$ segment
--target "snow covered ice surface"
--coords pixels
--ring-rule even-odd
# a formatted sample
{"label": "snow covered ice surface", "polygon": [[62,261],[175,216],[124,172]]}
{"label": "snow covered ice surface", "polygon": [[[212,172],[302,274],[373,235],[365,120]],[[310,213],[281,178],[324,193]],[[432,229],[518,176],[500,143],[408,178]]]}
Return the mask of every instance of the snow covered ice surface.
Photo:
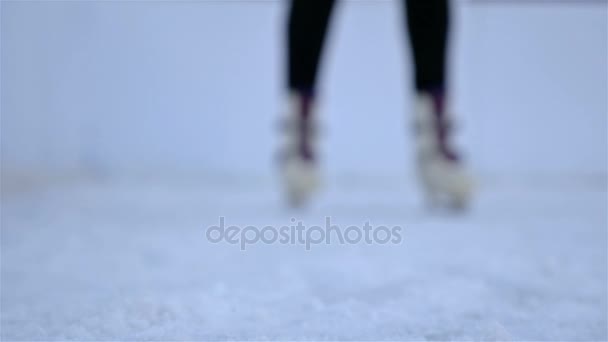
{"label": "snow covered ice surface", "polygon": [[[185,174],[267,175],[275,153],[278,115],[284,100],[283,83],[284,29],[288,1],[0,1],[1,57],[1,241],[0,340],[54,341],[169,340],[607,340],[607,201],[606,166],[608,14],[605,1],[453,1],[452,75],[456,139],[475,171],[505,179],[483,179],[476,203],[468,214],[430,213],[421,205],[416,188],[403,177],[382,177],[384,172],[401,174],[411,156],[411,54],[403,26],[401,1],[342,1],[337,9],[321,76],[320,143],[332,176],[357,175],[372,178],[328,181],[326,190],[308,211],[298,212],[283,208],[275,183],[269,180],[221,179],[160,179]],[[401,245],[315,245],[307,252],[303,246],[257,244],[242,252],[237,245],[207,242],[204,231],[222,216],[228,225],[283,226],[295,218],[309,226],[324,223],[325,216],[344,229],[350,225],[398,225],[404,228]],[[18,188],[15,179],[35,177],[67,179],[80,172],[108,176]],[[130,172],[150,174],[158,179],[128,179]],[[528,173],[555,177],[515,178]]]}
{"label": "snow covered ice surface", "polygon": [[[596,180],[563,182],[514,182],[483,186],[475,205],[468,215],[430,214],[418,204],[416,194],[407,185],[379,184],[356,188],[334,186],[309,211],[293,212],[280,207],[275,187],[146,182],[82,182],[2,193],[2,340],[179,340],[258,339],[287,340],[322,339],[397,340],[607,340],[607,211],[605,177]],[[205,228],[218,222],[218,216],[225,216],[227,225],[285,225],[293,217],[307,224],[322,223],[326,214],[339,226],[361,225],[368,219],[374,224],[401,225],[404,229],[402,245],[316,245],[306,252],[302,246],[255,244],[244,251],[226,243],[212,244],[205,239]]]}

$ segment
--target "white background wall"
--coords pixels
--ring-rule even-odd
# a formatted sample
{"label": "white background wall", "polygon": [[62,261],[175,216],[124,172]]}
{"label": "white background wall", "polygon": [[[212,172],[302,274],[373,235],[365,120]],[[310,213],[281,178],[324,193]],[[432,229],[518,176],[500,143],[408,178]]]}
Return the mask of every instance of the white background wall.
{"label": "white background wall", "polygon": [[[119,1],[115,2],[55,1],[1,1],[1,138],[3,178],[16,173],[50,174],[89,171],[111,175],[138,173],[186,174],[217,173],[266,175],[271,171],[276,134],[276,119],[283,101],[283,31],[287,2],[273,1]],[[606,173],[607,103],[607,18],[606,3],[487,3],[454,1],[452,78],[454,111],[461,121],[459,139],[476,169],[485,175]],[[383,175],[409,172],[411,150],[409,122],[411,67],[408,47],[403,30],[400,1],[343,1],[337,9],[321,77],[323,106],[321,113],[325,127],[324,150],[327,171],[337,175],[345,173]]]}

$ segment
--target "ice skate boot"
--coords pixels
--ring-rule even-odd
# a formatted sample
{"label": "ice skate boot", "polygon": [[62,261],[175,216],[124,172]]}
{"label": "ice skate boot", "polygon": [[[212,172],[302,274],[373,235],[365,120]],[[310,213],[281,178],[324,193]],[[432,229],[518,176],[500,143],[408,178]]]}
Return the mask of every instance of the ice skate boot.
{"label": "ice skate boot", "polygon": [[290,95],[288,106],[281,124],[281,132],[283,139],[279,152],[279,167],[286,197],[290,206],[297,207],[304,205],[319,186],[319,172],[316,157],[316,131],[314,102],[312,97],[294,93]]}
{"label": "ice skate boot", "polygon": [[417,165],[417,171],[420,182],[432,207],[446,207],[456,209],[464,209],[469,204],[473,187],[472,179],[459,156],[454,149],[450,140],[451,121],[444,109],[444,96],[427,93],[419,93],[416,98],[415,113],[415,126]]}

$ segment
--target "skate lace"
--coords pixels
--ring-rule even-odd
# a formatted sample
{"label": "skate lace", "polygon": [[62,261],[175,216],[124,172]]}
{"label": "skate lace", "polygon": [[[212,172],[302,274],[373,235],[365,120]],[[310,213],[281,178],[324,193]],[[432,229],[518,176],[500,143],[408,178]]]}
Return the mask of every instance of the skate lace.
{"label": "skate lace", "polygon": [[317,135],[317,128],[313,121],[312,104],[312,97],[304,96],[299,100],[299,107],[297,110],[298,115],[281,123],[282,125],[281,129],[284,130],[284,134],[292,135],[294,137],[294,143],[288,150],[282,151],[280,157],[283,158],[298,157],[306,161],[314,161],[315,159],[314,149],[312,141]]}
{"label": "skate lace", "polygon": [[447,160],[453,162],[458,162],[460,158],[459,154],[454,149],[450,141],[451,134],[453,130],[453,125],[445,111],[445,97],[443,92],[430,93],[434,109],[433,113],[435,117],[434,123],[435,125],[435,131],[437,135],[438,149],[440,154]]}
{"label": "skate lace", "polygon": [[313,161],[314,157],[313,150],[311,145],[312,117],[312,103],[313,101],[312,96],[303,96],[300,105],[300,118],[297,129],[298,131],[298,151],[301,157],[305,160],[309,161]]}
{"label": "skate lace", "polygon": [[452,125],[448,121],[443,118],[439,118],[436,121],[436,128],[438,143],[439,152],[443,157],[449,161],[453,162],[457,162],[460,160],[460,156],[453,147],[449,140],[452,130]]}
{"label": "skate lace", "polygon": [[307,120],[297,120],[297,122],[291,121],[281,121],[280,130],[285,134],[294,136],[294,143],[287,148],[285,148],[279,151],[279,157],[281,160],[293,157],[298,157],[307,161],[314,161],[315,159],[314,149],[311,142],[317,134],[317,128]]}

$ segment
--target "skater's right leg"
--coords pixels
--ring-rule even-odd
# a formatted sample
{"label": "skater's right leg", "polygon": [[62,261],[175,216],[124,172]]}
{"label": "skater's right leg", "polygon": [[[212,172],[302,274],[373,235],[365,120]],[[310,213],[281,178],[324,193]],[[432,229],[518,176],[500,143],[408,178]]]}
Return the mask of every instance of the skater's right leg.
{"label": "skater's right leg", "polygon": [[446,78],[446,65],[450,15],[448,0],[404,0],[404,6],[407,10],[407,21],[414,65],[415,74],[416,104],[415,113],[418,173],[430,200],[435,204],[442,198],[447,200],[450,205],[458,207],[466,206],[472,189],[471,179],[451,140],[452,134],[452,124],[445,105],[448,93]]}
{"label": "skater's right leg", "polygon": [[281,126],[284,139],[280,152],[280,166],[286,192],[291,204],[297,206],[303,204],[316,188],[318,184],[318,166],[316,157],[315,138],[316,133],[315,116],[315,91],[318,72],[324,44],[334,4],[334,0],[292,0],[291,5],[288,24],[287,61],[287,69],[288,106]]}
{"label": "skater's right leg", "polygon": [[288,29],[288,86],[291,91],[308,95],[313,95],[315,89],[319,66],[323,48],[331,16],[335,2],[334,0],[292,0],[289,16]]}

